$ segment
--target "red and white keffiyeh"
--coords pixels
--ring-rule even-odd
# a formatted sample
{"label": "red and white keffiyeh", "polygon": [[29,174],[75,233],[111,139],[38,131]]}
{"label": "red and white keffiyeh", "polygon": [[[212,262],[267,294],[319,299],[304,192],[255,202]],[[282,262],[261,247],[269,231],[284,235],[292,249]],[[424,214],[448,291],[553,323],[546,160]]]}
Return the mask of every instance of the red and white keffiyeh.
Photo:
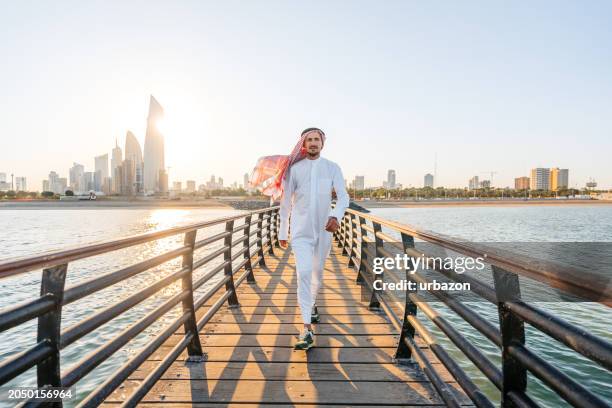
{"label": "red and white keffiyeh", "polygon": [[251,188],[261,187],[263,195],[270,196],[271,202],[280,198],[283,193],[283,181],[288,169],[297,162],[305,158],[307,154],[304,144],[307,136],[312,132],[318,132],[324,145],[325,141],[325,134],[318,129],[312,128],[303,132],[298,142],[294,147],[290,155],[278,155],[266,156],[259,158],[249,178],[249,183]]}

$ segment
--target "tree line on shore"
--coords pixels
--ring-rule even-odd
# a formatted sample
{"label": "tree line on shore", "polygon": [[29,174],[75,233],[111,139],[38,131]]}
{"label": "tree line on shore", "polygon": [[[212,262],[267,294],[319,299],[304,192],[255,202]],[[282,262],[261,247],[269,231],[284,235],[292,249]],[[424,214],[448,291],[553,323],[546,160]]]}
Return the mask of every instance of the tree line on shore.
{"label": "tree line on shore", "polygon": [[[484,188],[473,190],[465,188],[424,187],[420,188],[413,187],[401,189],[369,188],[361,190],[348,189],[349,196],[354,200],[368,199],[377,200],[389,199],[394,200],[464,199],[477,198],[543,198],[566,197],[601,192],[594,190],[563,189],[558,191],[536,190],[518,190],[507,188]],[[221,189],[175,194],[174,197],[195,198],[209,198],[225,196],[246,196],[257,198],[263,197],[259,191],[248,191],[242,188],[236,189]],[[0,191],[0,200],[25,199],[59,199],[60,195],[50,191],[36,192],[16,191],[10,190],[8,191]],[[70,189],[64,193],[69,196],[74,194]],[[166,197],[166,195],[159,195],[159,197]]]}

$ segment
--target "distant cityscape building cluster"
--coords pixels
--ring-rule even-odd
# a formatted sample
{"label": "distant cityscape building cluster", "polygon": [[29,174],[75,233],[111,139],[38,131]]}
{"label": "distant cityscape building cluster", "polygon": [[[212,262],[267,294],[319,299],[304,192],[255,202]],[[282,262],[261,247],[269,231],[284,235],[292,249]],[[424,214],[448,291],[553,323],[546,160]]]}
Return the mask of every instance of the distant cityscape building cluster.
{"label": "distant cityscape building cluster", "polygon": [[17,191],[27,191],[27,186],[26,177],[15,177],[12,173],[10,183],[7,178],[7,173],[0,173],[0,191],[8,191],[12,190]]}
{"label": "distant cityscape building cluster", "polygon": [[524,176],[515,178],[515,190],[533,190],[556,191],[567,189],[569,186],[569,169],[562,169],[556,168],[532,168],[529,177]]}
{"label": "distant cityscape building cluster", "polygon": [[59,176],[54,170],[49,173],[48,179],[43,181],[42,190],[64,195],[67,190],[71,190],[75,194],[85,194],[92,191],[109,195],[114,194],[129,196],[140,195],[164,194],[168,192],[168,175],[165,169],[164,144],[164,139],[158,127],[158,122],[163,116],[163,109],[157,100],[151,95],[149,106],[145,139],[144,154],[139,142],[131,131],[127,131],[124,150],[116,143],[111,152],[109,168],[109,154],[103,154],[94,158],[94,171],[86,171],[84,165],[75,162],[69,170],[68,180]]}

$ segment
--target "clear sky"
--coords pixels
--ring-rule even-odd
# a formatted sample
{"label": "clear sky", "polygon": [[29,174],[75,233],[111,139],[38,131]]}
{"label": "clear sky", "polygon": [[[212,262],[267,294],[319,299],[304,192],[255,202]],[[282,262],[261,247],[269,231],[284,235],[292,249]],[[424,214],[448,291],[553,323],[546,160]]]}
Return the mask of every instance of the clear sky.
{"label": "clear sky", "polygon": [[126,130],[132,130],[143,146],[149,94],[153,94],[165,108],[166,165],[170,167],[170,181],[193,179],[199,184],[215,173],[229,184],[251,170],[259,155],[288,154],[304,127],[320,126],[329,136],[322,155],[339,163],[346,179],[365,174],[366,185],[380,185],[388,169],[395,169],[399,183],[421,186],[425,172],[432,172],[437,152],[438,185],[465,186],[472,175],[488,178],[485,172],[496,171],[492,184],[499,186],[513,185],[514,177],[525,175],[535,166],[570,168],[570,186],[582,186],[591,175],[605,188],[612,188],[612,29],[612,1],[308,1],[243,1],[99,1],[5,1],[0,4],[0,172],[28,177],[29,189],[39,189],[51,169],[66,177],[72,162],[80,162],[93,172],[94,156],[110,152],[116,138],[123,148]]}

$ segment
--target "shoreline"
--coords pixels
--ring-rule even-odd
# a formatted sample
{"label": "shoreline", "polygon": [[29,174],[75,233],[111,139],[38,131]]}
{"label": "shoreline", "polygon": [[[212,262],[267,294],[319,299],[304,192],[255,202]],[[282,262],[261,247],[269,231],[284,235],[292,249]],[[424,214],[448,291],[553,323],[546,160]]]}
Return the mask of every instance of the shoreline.
{"label": "shoreline", "polygon": [[612,205],[612,200],[536,200],[513,200],[508,199],[504,200],[432,200],[414,201],[410,200],[398,201],[356,201],[359,205],[365,208],[408,208],[431,207],[468,207],[491,206],[561,206],[584,205]]}
{"label": "shoreline", "polygon": [[[85,201],[32,200],[26,200],[0,201],[0,209],[76,209],[153,209],[157,208],[164,209],[170,208],[179,209],[237,209],[230,204],[229,200],[206,199],[202,200],[107,200]],[[379,201],[355,201],[355,203],[365,208],[412,208],[435,207],[467,207],[490,206],[557,206],[590,205],[598,206],[605,205],[612,205],[612,200],[513,200],[507,199],[505,200],[429,200],[415,201],[411,200]],[[263,200],[243,200],[247,202],[260,202]]]}
{"label": "shoreline", "polygon": [[12,201],[0,202],[0,210],[5,209],[75,209],[165,209],[233,209],[233,207],[218,200],[210,199],[205,200],[140,200],[128,201],[118,200],[72,201],[44,200]]}

